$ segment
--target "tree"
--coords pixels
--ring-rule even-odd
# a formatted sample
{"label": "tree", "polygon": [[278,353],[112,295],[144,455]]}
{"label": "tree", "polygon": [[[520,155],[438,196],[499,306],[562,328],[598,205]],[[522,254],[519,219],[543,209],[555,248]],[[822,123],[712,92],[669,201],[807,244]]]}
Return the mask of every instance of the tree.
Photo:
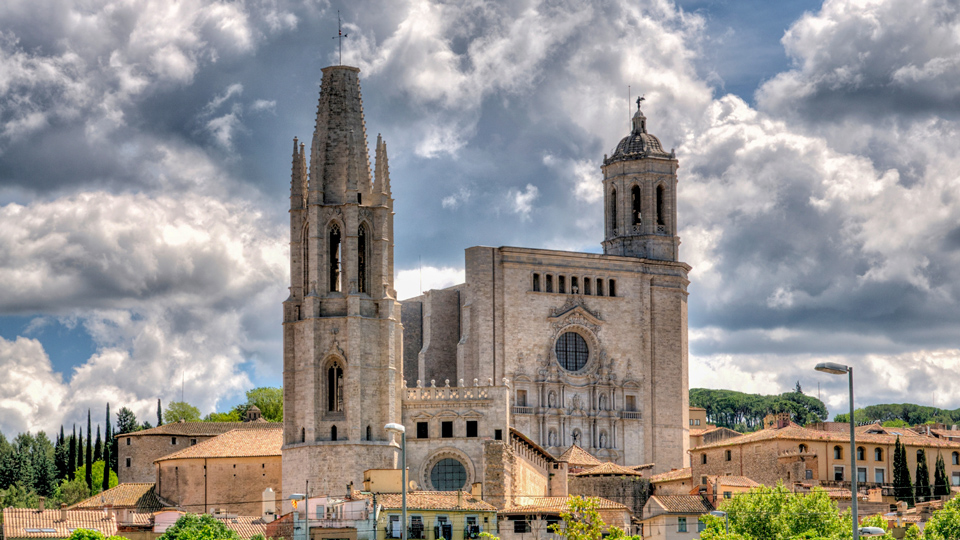
{"label": "tree", "polygon": [[894,477],[894,490],[895,498],[899,501],[906,501],[911,507],[914,503],[913,489],[910,472],[907,463],[906,452],[905,445],[901,444],[898,436],[895,443],[893,471]]}
{"label": "tree", "polygon": [[93,453],[93,461],[98,461],[103,459],[103,445],[100,431],[100,427],[98,424],[97,431],[97,435]]}
{"label": "tree", "polygon": [[68,469],[69,449],[69,444],[64,435],[63,426],[61,425],[59,438],[57,446],[55,448],[55,464],[57,471],[57,477],[58,481],[66,478]]}
{"label": "tree", "polygon": [[84,458],[83,435],[83,430],[82,426],[81,426],[77,440],[77,467],[84,465]]}
{"label": "tree", "polygon": [[163,420],[161,412],[162,411],[160,398],[158,398],[157,403],[157,425],[158,427],[162,425],[163,425]]}
{"label": "tree", "polygon": [[18,483],[12,485],[7,488],[0,491],[0,507],[7,508],[7,507],[24,508],[36,508],[38,503],[38,496],[36,492],[30,488]]}
{"label": "tree", "polygon": [[90,491],[85,482],[82,478],[75,478],[75,479],[62,482],[60,487],[61,501],[69,506],[90,497]]}
{"label": "tree", "polygon": [[93,491],[93,483],[91,473],[92,466],[90,466],[93,462],[93,455],[91,439],[92,439],[91,418],[91,412],[88,408],[87,438],[85,459],[84,463],[89,466],[86,468],[85,480],[91,491]]}
{"label": "tree", "polygon": [[40,496],[49,497],[55,495],[57,488],[57,473],[56,468],[53,462],[49,457],[47,452],[42,449],[39,450],[34,457],[33,462],[33,468],[34,488]]}
{"label": "tree", "polygon": [[[247,402],[247,407],[254,405],[260,409],[263,418],[272,422],[282,422],[283,418],[283,393],[282,388],[268,387],[257,387],[246,392]],[[246,406],[243,412],[246,413]],[[244,417],[240,415],[241,420]]]}
{"label": "tree", "polygon": [[[568,501],[566,511],[560,514],[564,523],[551,526],[550,531],[568,540],[602,540],[606,527],[598,511],[598,500],[594,498],[572,497]],[[616,538],[623,538],[623,531],[615,527],[611,527],[610,534]]]}
{"label": "tree", "polygon": [[144,421],[142,425],[139,428],[139,430],[147,430],[153,428],[152,424],[148,421]]}
{"label": "tree", "polygon": [[240,540],[239,535],[213,516],[206,514],[199,516],[195,514],[186,514],[177,520],[175,524],[167,529],[157,540]]}
{"label": "tree", "polygon": [[960,498],[956,497],[946,502],[941,510],[934,512],[930,519],[929,519],[923,532],[923,537],[927,540],[952,540],[960,538]]}
{"label": "tree", "polygon": [[103,476],[101,484],[101,491],[109,490],[109,485],[110,473],[112,466],[111,454],[113,437],[111,433],[110,410],[109,402],[106,407],[105,425],[105,440],[103,461],[104,461],[105,474]]}
{"label": "tree", "polygon": [[799,379],[796,383],[794,391],[796,393],[801,394],[803,393],[801,385]]}
{"label": "tree", "polygon": [[74,423],[73,432],[69,441],[68,473],[69,480],[74,480],[74,472],[77,466],[77,450],[76,427]]}
{"label": "tree", "polygon": [[725,501],[722,508],[727,514],[730,534],[726,534],[724,520],[711,516],[700,517],[706,527],[699,537],[705,540],[757,540],[807,538],[842,538],[845,526],[849,538],[851,521],[847,513],[846,525],[837,510],[837,506],[822,489],[817,488],[806,494],[795,494],[786,489],[781,482],[775,487],[759,486]]}
{"label": "tree", "polygon": [[133,411],[126,407],[122,407],[117,412],[117,433],[120,434],[130,433],[139,431],[140,425]]}
{"label": "tree", "polygon": [[935,466],[934,483],[933,496],[938,497],[946,496],[950,495],[950,488],[947,475],[945,469],[945,463],[942,454],[938,453],[937,460]]}
{"label": "tree", "polygon": [[163,413],[163,421],[167,423],[177,422],[182,419],[189,422],[197,422],[201,420],[199,409],[185,402],[171,402]]}
{"label": "tree", "polygon": [[208,422],[237,422],[242,421],[241,415],[236,408],[226,413],[216,412],[212,412],[203,418],[203,421]]}
{"label": "tree", "polygon": [[880,514],[876,514],[862,519],[860,522],[860,527],[876,527],[885,531],[884,536],[874,536],[871,538],[878,538],[882,540],[895,540],[889,529],[888,521]]}
{"label": "tree", "polygon": [[[102,490],[104,473],[106,469],[104,461],[95,461],[90,469],[91,484],[95,487],[88,490],[91,495],[97,494]],[[109,484],[107,489],[114,487],[118,484],[118,478],[116,472],[109,470]],[[87,469],[85,465],[77,470],[78,478],[85,478],[87,474]]]}
{"label": "tree", "polygon": [[931,495],[930,477],[925,455],[925,451],[921,449],[917,453],[916,482],[915,496],[918,502],[923,502],[928,500]]}
{"label": "tree", "polygon": [[923,538],[922,533],[917,524],[912,524],[907,529],[903,538],[903,540],[922,540]]}

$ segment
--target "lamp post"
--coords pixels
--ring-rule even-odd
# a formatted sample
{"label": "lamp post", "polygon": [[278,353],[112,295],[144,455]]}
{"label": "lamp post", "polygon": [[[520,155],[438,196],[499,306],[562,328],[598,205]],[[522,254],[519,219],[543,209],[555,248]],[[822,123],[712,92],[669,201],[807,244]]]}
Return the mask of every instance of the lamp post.
{"label": "lamp post", "polygon": [[818,371],[836,375],[840,375],[847,374],[849,385],[849,398],[850,448],[851,474],[851,503],[853,526],[852,528],[853,540],[859,540],[858,502],[857,497],[857,476],[856,457],[855,434],[854,411],[853,367],[831,362],[824,362],[816,364],[815,369]]}
{"label": "lamp post", "polygon": [[402,424],[392,423],[387,423],[384,428],[389,432],[399,433],[401,437],[401,474],[402,484],[401,488],[402,498],[401,533],[401,540],[407,540],[407,497],[406,493],[407,489],[406,468],[406,453],[405,428]]}
{"label": "lamp post", "polygon": [[722,517],[724,519],[725,527],[725,533],[729,535],[729,527],[728,523],[727,512],[718,510],[710,511],[710,515],[718,517]]}

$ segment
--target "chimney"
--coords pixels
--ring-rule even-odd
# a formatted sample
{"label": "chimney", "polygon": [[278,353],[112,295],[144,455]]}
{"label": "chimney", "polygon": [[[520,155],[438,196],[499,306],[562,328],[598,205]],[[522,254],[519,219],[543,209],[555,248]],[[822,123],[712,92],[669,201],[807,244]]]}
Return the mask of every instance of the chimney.
{"label": "chimney", "polygon": [[476,482],[471,485],[471,495],[476,498],[482,498],[482,483]]}
{"label": "chimney", "polygon": [[62,522],[66,522],[67,520],[67,506],[65,503],[61,503],[60,508],[60,521]]}
{"label": "chimney", "polygon": [[45,509],[45,497],[41,496],[38,500],[38,510],[42,513]]}

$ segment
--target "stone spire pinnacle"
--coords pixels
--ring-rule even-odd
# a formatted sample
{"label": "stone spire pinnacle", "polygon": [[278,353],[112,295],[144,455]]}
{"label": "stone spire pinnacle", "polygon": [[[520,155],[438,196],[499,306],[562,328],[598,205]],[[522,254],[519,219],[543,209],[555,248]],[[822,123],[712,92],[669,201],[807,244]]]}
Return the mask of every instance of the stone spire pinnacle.
{"label": "stone spire pinnacle", "polygon": [[381,204],[385,204],[387,199],[391,198],[391,191],[386,143],[382,139],[381,135],[378,133],[375,154],[374,187],[374,196],[379,196],[381,199]]}

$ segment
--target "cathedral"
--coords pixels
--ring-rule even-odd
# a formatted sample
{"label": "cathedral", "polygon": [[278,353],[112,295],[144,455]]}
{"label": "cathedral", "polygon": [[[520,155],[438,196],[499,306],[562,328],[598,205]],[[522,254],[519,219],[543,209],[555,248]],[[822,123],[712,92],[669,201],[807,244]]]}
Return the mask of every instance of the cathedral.
{"label": "cathedral", "polygon": [[[653,473],[688,466],[688,412],[687,291],[689,266],[678,260],[676,197],[678,160],[648,130],[639,102],[630,132],[601,163],[604,204],[603,254],[511,247],[471,247],[465,251],[465,283],[399,302],[394,286],[394,212],[386,144],[378,135],[371,170],[357,67],[325,67],[311,146],[293,140],[290,212],[290,295],[283,305],[284,372],[283,493],[342,494],[349,484],[360,487],[366,469],[395,469],[399,463],[399,441],[383,427],[390,422],[405,425],[409,479],[417,489],[446,491],[479,489],[486,495],[558,495],[557,476],[567,474],[561,456],[575,446],[601,460],[627,466],[653,463]],[[532,474],[505,469],[504,462],[527,462]]]}

